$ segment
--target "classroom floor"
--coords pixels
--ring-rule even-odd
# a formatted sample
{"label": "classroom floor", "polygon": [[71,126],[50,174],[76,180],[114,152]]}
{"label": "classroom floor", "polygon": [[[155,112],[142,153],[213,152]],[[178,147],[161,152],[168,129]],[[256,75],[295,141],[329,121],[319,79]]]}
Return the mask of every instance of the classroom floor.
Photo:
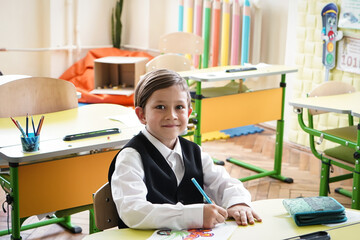
{"label": "classroom floor", "polygon": [[[289,184],[267,177],[246,182],[244,184],[251,193],[254,201],[257,200],[279,198],[293,198],[301,196],[315,196],[318,194],[320,162],[307,148],[288,142],[284,142],[283,147],[283,160],[282,175],[293,178],[295,183]],[[224,161],[228,157],[234,157],[267,169],[273,169],[273,162],[275,139],[275,130],[261,126],[265,130],[260,133],[252,134],[221,140],[210,141],[202,144],[203,149],[208,152],[214,157]],[[89,233],[88,223],[89,216],[88,212],[84,212],[73,215],[72,219],[74,224],[82,227],[83,231],[81,234],[71,234],[58,225],[54,224],[34,229],[21,232],[22,240],[33,240],[37,239],[46,240],[76,240],[81,239]],[[230,175],[237,178],[247,176],[253,174],[253,172],[226,162],[225,168],[229,171]],[[341,184],[335,183],[331,185],[331,196],[335,198],[346,207],[350,207],[351,202],[350,199],[333,192],[335,188]],[[7,229],[7,214],[0,210],[0,229]],[[349,190],[351,189],[351,180],[347,180],[341,186]],[[31,223],[38,221],[36,217],[31,217],[24,222]],[[0,189],[0,202],[3,203],[5,198],[3,191]],[[0,239],[10,239],[9,235],[0,237]],[[334,174],[340,173],[338,169],[335,169]]]}

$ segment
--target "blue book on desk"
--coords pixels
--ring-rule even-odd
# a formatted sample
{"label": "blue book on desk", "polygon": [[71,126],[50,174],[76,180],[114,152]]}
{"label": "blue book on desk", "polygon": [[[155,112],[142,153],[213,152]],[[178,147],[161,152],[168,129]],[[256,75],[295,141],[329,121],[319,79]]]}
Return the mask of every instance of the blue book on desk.
{"label": "blue book on desk", "polygon": [[307,197],[291,199],[284,199],[283,204],[285,208],[293,218],[298,226],[335,223],[345,222],[347,219],[345,213],[345,208],[341,204],[331,197],[323,196],[316,197]]}

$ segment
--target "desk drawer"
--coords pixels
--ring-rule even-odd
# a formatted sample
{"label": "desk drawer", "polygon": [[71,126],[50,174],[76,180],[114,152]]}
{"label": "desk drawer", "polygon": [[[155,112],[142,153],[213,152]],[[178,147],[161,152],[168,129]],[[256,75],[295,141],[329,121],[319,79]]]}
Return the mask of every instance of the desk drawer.
{"label": "desk drawer", "polygon": [[283,92],[283,88],[277,88],[275,89],[271,89],[246,93],[210,98],[206,98],[202,99],[201,122],[201,132],[203,133],[221,130],[243,126],[281,119],[283,102],[282,104]]}
{"label": "desk drawer", "polygon": [[108,169],[113,158],[119,150],[86,155],[51,161],[19,166],[19,191],[20,217],[24,217],[85,205],[92,203],[92,194],[96,192],[103,184],[107,182]]}

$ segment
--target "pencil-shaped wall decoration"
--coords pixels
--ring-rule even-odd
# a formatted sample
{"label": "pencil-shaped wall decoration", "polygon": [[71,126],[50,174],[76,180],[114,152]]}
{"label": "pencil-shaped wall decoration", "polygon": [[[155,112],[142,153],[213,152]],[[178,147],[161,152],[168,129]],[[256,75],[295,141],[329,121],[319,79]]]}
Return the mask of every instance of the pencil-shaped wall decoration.
{"label": "pencil-shaped wall decoration", "polygon": [[233,0],[232,11],[232,26],[231,45],[231,50],[230,54],[231,58],[230,63],[232,65],[238,65],[239,63],[239,56],[240,36],[240,8],[238,0]]}
{"label": "pencil-shaped wall decoration", "polygon": [[213,2],[212,15],[212,22],[211,37],[212,41],[211,43],[212,61],[211,66],[213,67],[218,66],[219,56],[220,35],[220,31],[221,13],[221,5],[220,0],[217,0]]}
{"label": "pencil-shaped wall decoration", "polygon": [[221,42],[221,66],[225,66],[228,65],[229,53],[229,45],[230,25],[230,5],[229,0],[224,0],[223,4],[222,5],[222,13]]}
{"label": "pencil-shaped wall decoration", "polygon": [[209,56],[210,51],[209,49],[210,41],[210,37],[211,17],[211,1],[209,0],[205,0],[204,5],[204,21],[203,32],[204,46],[204,50],[202,60],[202,66],[203,68],[207,68],[209,64]]}
{"label": "pencil-shaped wall decoration", "polygon": [[[203,0],[195,0],[195,25],[194,33],[199,36],[202,36],[202,10]],[[193,63],[195,68],[199,68],[199,61],[200,55],[196,55],[194,56],[193,57]]]}
{"label": "pencil-shaped wall decoration", "polygon": [[186,27],[185,31],[188,32],[193,32],[193,7],[194,5],[193,0],[185,0],[186,22]]}
{"label": "pencil-shaped wall decoration", "polygon": [[250,1],[248,0],[244,0],[243,13],[243,20],[242,35],[242,39],[241,58],[241,65],[244,65],[244,63],[248,63],[249,61],[249,52],[250,44],[249,46],[250,32],[251,10],[250,5]]}
{"label": "pencil-shaped wall decoration", "polygon": [[[185,31],[188,32],[192,33],[193,31],[193,8],[194,4],[193,0],[185,0],[185,4],[186,20],[186,27]],[[189,54],[184,55],[189,59],[191,60],[192,56]]]}
{"label": "pencil-shaped wall decoration", "polygon": [[179,32],[183,31],[183,23],[184,19],[183,21],[184,11],[184,0],[179,0],[179,4],[178,15],[179,13],[178,20],[178,30]]}

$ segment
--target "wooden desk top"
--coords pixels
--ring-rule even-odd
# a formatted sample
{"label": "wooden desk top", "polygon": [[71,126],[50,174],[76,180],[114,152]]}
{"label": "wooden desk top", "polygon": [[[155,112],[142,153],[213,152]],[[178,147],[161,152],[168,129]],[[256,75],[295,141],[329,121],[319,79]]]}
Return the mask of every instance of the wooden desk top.
{"label": "wooden desk top", "polygon": [[[282,199],[271,199],[269,200],[262,200],[253,202],[253,206],[263,219],[263,223],[257,223],[245,227],[239,226],[234,232],[230,238],[230,240],[246,239],[257,239],[275,240],[287,238],[322,230],[328,230],[335,227],[331,227],[323,225],[318,225],[298,227],[293,220],[288,214],[282,204]],[[147,239],[155,231],[149,230],[119,229],[115,229],[113,230],[106,230],[102,232],[90,235],[85,237],[84,240],[96,240],[105,239],[109,240],[126,239]],[[356,227],[351,227],[347,232],[348,227],[338,229],[329,231],[332,240],[336,240],[349,239],[353,240],[358,239],[360,232],[360,223],[356,225],[351,225]],[[337,226],[344,226],[348,223],[344,223]],[[341,234],[337,234],[338,230],[342,232]],[[357,211],[353,210],[347,209],[347,211]]]}
{"label": "wooden desk top", "polygon": [[234,66],[213,67],[211,68],[201,69],[189,71],[179,72],[180,75],[185,78],[197,81],[206,82],[224,81],[225,80],[242,79],[274,75],[290,73],[297,72],[297,68],[288,66],[280,65],[264,65],[266,64],[253,66],[257,68],[257,70],[244,71],[227,73],[225,70],[230,69],[237,69],[246,67],[248,66],[240,66],[242,65]]}
{"label": "wooden desk top", "polygon": [[360,108],[359,104],[360,96],[360,92],[356,92],[352,93],[342,94],[336,95],[316,97],[300,98],[294,99],[289,102],[290,105],[296,108],[304,108],[317,110],[337,113],[348,114],[352,114],[355,116],[360,117]]}
{"label": "wooden desk top", "polygon": [[[9,162],[27,162],[42,159],[61,156],[76,153],[98,149],[115,147],[119,147],[123,145],[142,129],[142,124],[135,127],[129,127],[121,122],[108,119],[109,116],[130,114],[133,109],[113,104],[92,104],[77,108],[48,114],[44,114],[45,118],[40,135],[40,151],[32,153],[23,153],[20,140],[20,132],[15,126],[10,118],[0,118],[0,159]],[[106,136],[102,136],[72,141],[63,141],[64,135],[107,129],[110,128],[119,128],[122,133]],[[23,128],[25,127],[25,117],[16,117],[15,119],[19,121]],[[35,115],[34,120],[36,127],[41,115]],[[32,132],[32,128],[30,123],[30,132]]]}

